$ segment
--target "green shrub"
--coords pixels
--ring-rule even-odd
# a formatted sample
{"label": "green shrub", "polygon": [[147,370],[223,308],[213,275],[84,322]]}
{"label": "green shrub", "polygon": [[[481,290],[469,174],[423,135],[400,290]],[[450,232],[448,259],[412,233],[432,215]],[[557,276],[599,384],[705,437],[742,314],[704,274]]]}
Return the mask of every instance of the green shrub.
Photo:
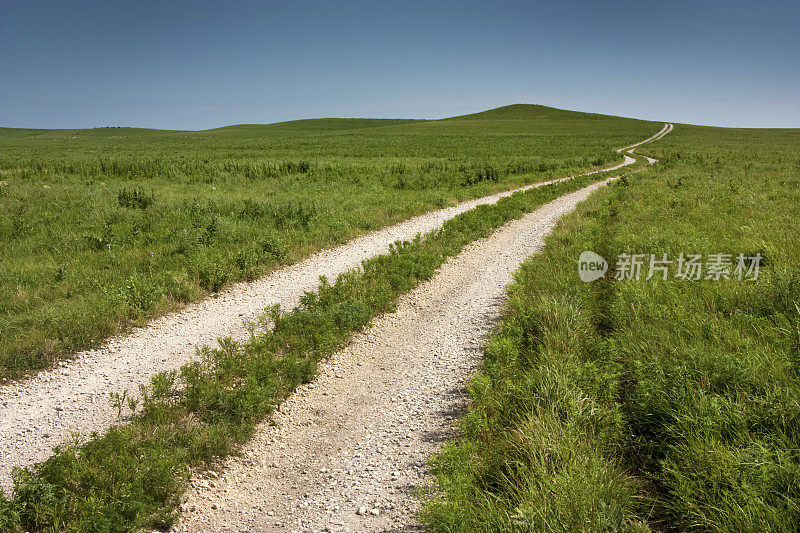
{"label": "green shrub", "polygon": [[131,308],[141,313],[145,313],[152,309],[157,301],[165,296],[166,291],[163,280],[155,279],[149,276],[135,275],[125,280],[118,290],[118,296]]}
{"label": "green shrub", "polygon": [[227,283],[233,278],[227,267],[227,261],[218,255],[211,253],[199,253],[190,260],[187,272],[190,278],[195,280],[202,289],[211,292],[217,292]]}
{"label": "green shrub", "polygon": [[118,191],[117,200],[119,205],[126,208],[131,208],[146,209],[154,203],[155,195],[152,189],[149,194],[141,187],[123,187]]}

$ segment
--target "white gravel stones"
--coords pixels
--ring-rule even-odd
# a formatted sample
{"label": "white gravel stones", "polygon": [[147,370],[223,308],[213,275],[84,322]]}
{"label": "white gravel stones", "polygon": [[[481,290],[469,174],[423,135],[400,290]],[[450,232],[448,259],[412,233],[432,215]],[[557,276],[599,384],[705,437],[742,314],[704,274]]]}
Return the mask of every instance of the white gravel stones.
{"label": "white gravel stones", "polygon": [[174,532],[203,531],[410,531],[419,529],[413,518],[418,506],[414,490],[431,482],[426,460],[453,432],[453,425],[465,406],[465,387],[479,360],[481,343],[497,319],[507,285],[521,262],[543,247],[543,239],[563,213],[568,212],[602,184],[598,183],[557,199],[518,220],[509,223],[487,238],[473,243],[443,265],[434,277],[399,299],[396,312],[377,318],[367,330],[358,334],[348,346],[321,364],[313,387],[301,386],[281,407],[272,420],[260,425],[254,438],[243,448],[241,456],[227,459],[215,489],[195,485],[187,492],[184,508],[196,509],[185,513]]}

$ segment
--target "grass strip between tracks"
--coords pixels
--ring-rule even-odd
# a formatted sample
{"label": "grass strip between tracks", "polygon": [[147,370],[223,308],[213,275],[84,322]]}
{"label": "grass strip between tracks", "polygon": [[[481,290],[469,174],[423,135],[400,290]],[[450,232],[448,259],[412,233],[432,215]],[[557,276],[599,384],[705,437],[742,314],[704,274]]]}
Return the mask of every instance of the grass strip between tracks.
{"label": "grass strip between tracks", "polygon": [[136,403],[127,401],[124,395],[117,399],[121,413],[131,413],[129,423],[119,425],[81,445],[62,445],[50,459],[29,469],[15,471],[13,496],[0,496],[0,531],[130,531],[142,527],[168,528],[178,517],[180,498],[194,469],[210,464],[233,452],[253,434],[256,425],[300,384],[313,380],[318,362],[343,347],[353,334],[367,326],[375,315],[392,311],[399,296],[433,275],[438,267],[470,242],[486,236],[499,227],[560,196],[587,186],[608,174],[594,174],[517,193],[494,204],[479,207],[447,221],[441,229],[409,242],[397,242],[390,253],[363,261],[362,268],[342,274],[332,283],[322,278],[317,292],[305,294],[300,305],[289,313],[274,307],[261,319],[272,328],[251,337],[251,341],[239,344],[223,339],[218,348],[204,348],[200,359],[175,371],[156,375]]}

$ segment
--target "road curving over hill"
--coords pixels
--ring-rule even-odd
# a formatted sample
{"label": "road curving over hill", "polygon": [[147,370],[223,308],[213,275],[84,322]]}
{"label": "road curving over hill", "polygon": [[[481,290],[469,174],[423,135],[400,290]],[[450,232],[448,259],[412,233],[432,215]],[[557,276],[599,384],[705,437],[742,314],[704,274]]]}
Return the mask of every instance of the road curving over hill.
{"label": "road curving over hill", "polygon": [[[644,140],[639,142],[616,150],[618,152],[626,152],[632,154],[635,149],[636,148],[644,144],[658,140],[662,138],[673,130],[674,124],[666,123],[661,130],[652,136]],[[648,157],[648,162],[652,159]]]}
{"label": "road curving over hill", "polygon": [[[229,336],[236,340],[246,339],[250,333],[243,322],[256,319],[266,307],[276,304],[289,308],[295,306],[304,292],[316,289],[321,274],[333,279],[339,274],[356,267],[365,259],[388,251],[391,244],[440,227],[445,221],[479,205],[493,203],[515,192],[572,178],[566,177],[488,196],[425,214],[357,238],[339,247],[323,251],[253,282],[240,283],[215,296],[163,317],[122,337],[111,339],[100,348],[79,353],[74,360],[25,380],[0,387],[0,487],[7,491],[11,488],[12,468],[29,466],[50,456],[53,448],[76,433],[83,435],[104,431],[117,421],[117,413],[109,401],[109,393],[136,392],[139,384],[146,383],[157,373],[178,368],[196,357],[196,347],[215,343],[218,338]],[[623,163],[590,173],[616,170],[637,161],[630,155],[624,154]]]}

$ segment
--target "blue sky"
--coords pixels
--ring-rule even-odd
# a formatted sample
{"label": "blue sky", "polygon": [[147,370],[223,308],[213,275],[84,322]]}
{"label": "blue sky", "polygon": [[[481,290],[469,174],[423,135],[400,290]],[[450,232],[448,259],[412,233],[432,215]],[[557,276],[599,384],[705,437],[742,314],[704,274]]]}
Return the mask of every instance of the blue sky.
{"label": "blue sky", "polygon": [[511,103],[529,103],[657,120],[728,126],[800,128],[800,1],[747,2],[689,1],[448,1],[307,1],[265,2],[153,1],[0,1],[0,126],[71,128],[113,125],[184,129],[200,129],[240,123],[264,123],[310,117],[395,117],[436,118],[474,112]]}

